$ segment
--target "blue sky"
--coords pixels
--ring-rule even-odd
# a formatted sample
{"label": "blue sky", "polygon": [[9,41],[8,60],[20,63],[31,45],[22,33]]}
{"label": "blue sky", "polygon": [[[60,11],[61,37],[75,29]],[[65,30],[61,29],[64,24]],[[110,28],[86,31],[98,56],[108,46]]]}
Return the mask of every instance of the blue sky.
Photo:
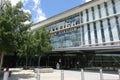
{"label": "blue sky", "polygon": [[41,3],[41,7],[47,18],[48,18],[55,15],[67,10],[79,5],[85,1],[83,0],[42,0]]}
{"label": "blue sky", "polygon": [[[72,8],[84,3],[86,1],[84,0],[20,0],[24,3],[24,9],[23,7],[24,11],[28,12],[32,14],[32,20],[35,24],[36,23],[40,21],[56,15]],[[11,1],[14,6],[18,1],[21,1],[19,0],[11,0]]]}

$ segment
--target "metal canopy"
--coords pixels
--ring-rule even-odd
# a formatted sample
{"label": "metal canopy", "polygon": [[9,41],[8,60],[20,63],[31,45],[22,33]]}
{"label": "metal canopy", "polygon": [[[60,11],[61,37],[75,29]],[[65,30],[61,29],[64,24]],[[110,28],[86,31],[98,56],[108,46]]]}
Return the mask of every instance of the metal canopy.
{"label": "metal canopy", "polygon": [[90,46],[86,47],[76,47],[62,48],[58,48],[51,50],[54,52],[58,52],[71,51],[94,51],[107,50],[120,50],[120,46],[95,46],[93,47]]}

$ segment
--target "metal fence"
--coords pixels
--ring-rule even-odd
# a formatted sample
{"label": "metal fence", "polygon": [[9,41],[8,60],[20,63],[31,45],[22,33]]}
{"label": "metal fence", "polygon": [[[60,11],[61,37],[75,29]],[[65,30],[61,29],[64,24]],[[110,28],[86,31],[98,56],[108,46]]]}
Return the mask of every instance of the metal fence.
{"label": "metal fence", "polygon": [[[84,74],[85,72],[84,71],[86,70],[82,69],[81,69],[80,73],[81,77],[79,80],[85,80],[85,76]],[[104,74],[102,69],[99,69],[99,74],[100,80],[105,80],[104,77],[104,75],[102,74]],[[60,79],[61,80],[65,80],[65,78],[64,73],[65,75],[64,70],[59,71],[61,72],[60,76],[61,74]],[[40,75],[41,77],[39,69],[36,74],[36,80],[41,80],[40,77],[41,79]],[[120,80],[120,69],[118,71],[118,75],[119,79],[116,80]],[[3,80],[4,80],[4,79],[3,78]],[[6,80],[6,79],[5,78],[5,80]],[[115,79],[114,78],[114,80],[115,80]]]}

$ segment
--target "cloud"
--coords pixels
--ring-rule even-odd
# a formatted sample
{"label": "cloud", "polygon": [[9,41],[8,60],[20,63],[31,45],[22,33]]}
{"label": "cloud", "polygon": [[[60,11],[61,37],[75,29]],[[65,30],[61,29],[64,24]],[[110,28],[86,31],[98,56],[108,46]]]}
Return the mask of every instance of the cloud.
{"label": "cloud", "polygon": [[25,6],[27,4],[29,0],[10,0],[12,4],[12,5],[16,5],[19,1],[22,1],[24,4]]}
{"label": "cloud", "polygon": [[25,21],[24,24],[27,25],[31,23],[30,21]]}
{"label": "cloud", "polygon": [[31,11],[27,9],[23,9],[23,12],[31,14]]}
{"label": "cloud", "polygon": [[40,4],[40,0],[33,0],[34,4],[33,10],[37,8],[38,8],[38,7]]}
{"label": "cloud", "polygon": [[12,5],[16,5],[20,0],[10,0]]}
{"label": "cloud", "polygon": [[92,1],[90,0],[86,0],[86,2]]}
{"label": "cloud", "polygon": [[36,17],[35,15],[34,22],[37,23],[38,22],[46,19],[45,15],[42,10],[42,9],[38,7],[36,11]]}
{"label": "cloud", "polygon": [[34,4],[34,6],[32,10],[36,12],[34,13],[36,13],[34,18],[33,21],[35,23],[37,23],[38,22],[46,19],[46,15],[45,14],[42,10],[42,8],[40,8],[40,4],[41,6],[40,1],[41,0],[33,0]]}
{"label": "cloud", "polygon": [[[25,13],[26,12],[32,13],[30,14],[35,17],[32,18],[34,23],[37,23],[38,22],[46,19],[46,15],[45,14],[40,6],[41,4],[41,0],[30,0],[32,1],[28,0],[10,0],[12,4],[12,5],[16,5],[16,3],[19,3],[17,2],[22,1],[24,4],[24,6],[31,5],[29,6],[33,6],[33,8],[32,9],[27,7],[25,8],[27,9],[23,9]],[[33,5],[30,4],[33,3]]]}
{"label": "cloud", "polygon": [[37,9],[34,19],[33,17],[33,22],[36,23],[40,22],[41,21],[46,19],[46,17],[41,8],[37,8]]}
{"label": "cloud", "polygon": [[37,23],[41,21],[46,19],[46,17],[40,14],[37,14],[35,18],[34,19],[34,23]]}
{"label": "cloud", "polygon": [[[19,1],[22,1],[24,4],[25,6],[28,2],[28,0],[10,0],[12,5],[16,5]],[[30,13],[31,15],[31,11],[28,9],[24,9],[23,7],[23,11],[26,12]]]}

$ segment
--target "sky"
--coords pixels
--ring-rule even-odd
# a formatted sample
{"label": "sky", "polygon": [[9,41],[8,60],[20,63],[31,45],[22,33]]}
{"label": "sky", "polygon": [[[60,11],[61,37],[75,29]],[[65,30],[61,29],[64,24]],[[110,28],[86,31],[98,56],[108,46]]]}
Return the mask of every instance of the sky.
{"label": "sky", "polygon": [[56,15],[61,13],[65,11],[75,7],[79,5],[84,3],[86,1],[84,0],[11,0],[12,5],[15,5],[18,1],[22,1],[24,4],[24,8],[22,9],[26,12],[28,12],[32,15],[32,19],[33,23],[37,23],[41,21]]}

